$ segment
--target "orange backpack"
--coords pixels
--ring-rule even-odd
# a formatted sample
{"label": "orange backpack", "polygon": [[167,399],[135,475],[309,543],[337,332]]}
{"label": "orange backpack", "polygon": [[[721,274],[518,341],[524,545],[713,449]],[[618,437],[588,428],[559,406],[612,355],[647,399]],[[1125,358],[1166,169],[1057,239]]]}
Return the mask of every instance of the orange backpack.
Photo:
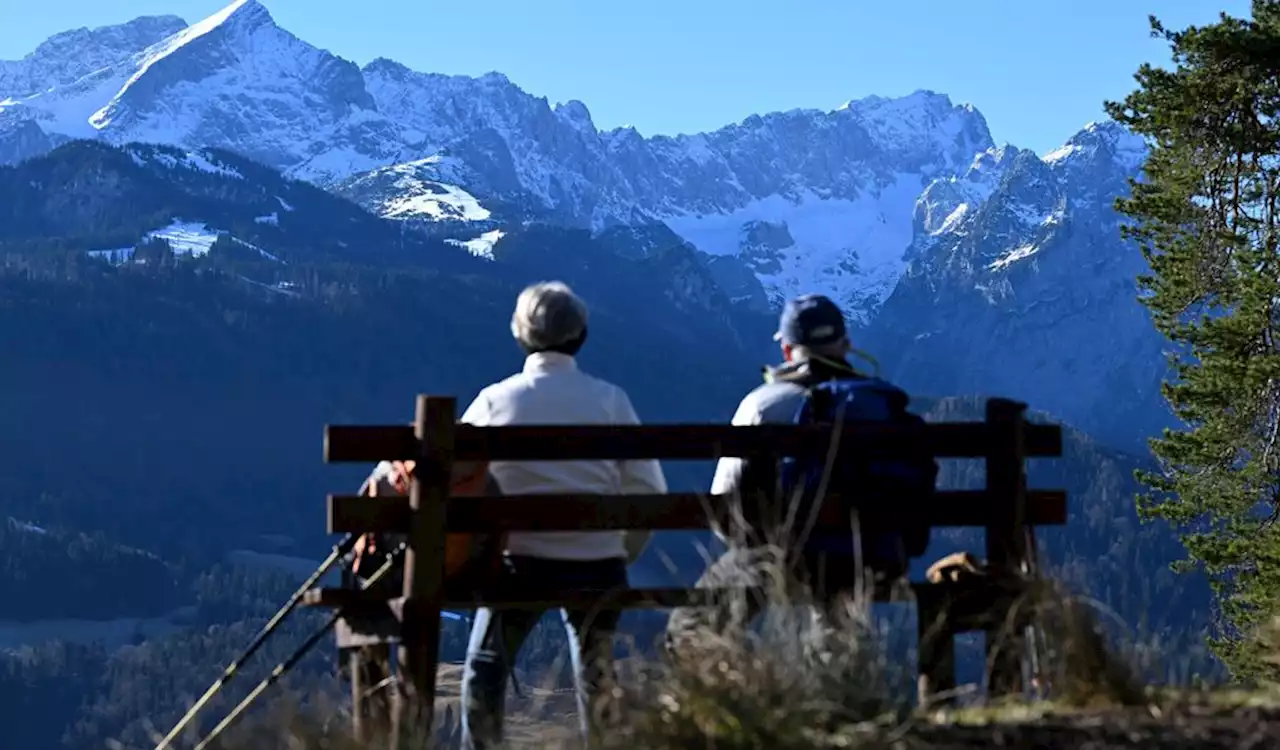
{"label": "orange backpack", "polygon": [[[445,558],[445,578],[448,583],[464,576],[476,576],[477,583],[486,576],[496,574],[501,565],[506,545],[506,534],[490,535],[465,532],[451,532],[446,535]],[[489,472],[487,462],[459,462],[454,464],[450,490],[451,497],[471,497],[500,494]],[[366,533],[355,543],[353,570],[358,576],[371,574],[375,564],[364,560],[372,560],[376,552],[391,546],[388,540],[375,533]],[[389,482],[397,495],[408,495],[415,465],[415,461],[393,461]],[[379,482],[372,478],[367,483],[367,495],[377,496]]]}

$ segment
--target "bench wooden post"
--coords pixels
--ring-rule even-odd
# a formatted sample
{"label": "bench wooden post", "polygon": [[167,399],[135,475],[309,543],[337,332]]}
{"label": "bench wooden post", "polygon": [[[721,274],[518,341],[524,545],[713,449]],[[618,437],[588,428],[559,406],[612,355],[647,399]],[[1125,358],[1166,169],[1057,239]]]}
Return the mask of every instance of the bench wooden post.
{"label": "bench wooden post", "polygon": [[392,698],[388,697],[395,691],[389,689],[386,683],[392,676],[389,644],[381,643],[348,648],[348,660],[352,706],[352,721],[353,737],[357,743],[365,744],[385,737],[391,724]]}
{"label": "bench wooden post", "polygon": [[365,662],[361,649],[353,648],[348,651],[348,666],[350,673],[350,679],[352,722],[352,732],[354,740],[361,745],[368,742],[366,715],[365,693],[367,689],[363,675]]}
{"label": "bench wooden post", "polygon": [[[418,396],[414,432],[419,443],[420,453],[411,484],[410,500],[411,518],[405,559],[401,637],[399,656],[400,684],[391,728],[393,750],[403,746],[405,729],[411,730],[413,742],[430,742],[441,631],[446,531],[446,510],[453,462],[456,403],[452,397]],[[404,715],[407,708],[410,712],[409,721]]]}
{"label": "bench wooden post", "polygon": [[1008,592],[991,616],[985,629],[987,666],[992,671],[988,691],[991,696],[1015,694],[1022,691],[1021,661],[1025,648],[1022,629],[1010,619],[1011,612],[1020,604],[1016,600],[1027,562],[1025,449],[1024,434],[1026,404],[1004,399],[990,399],[986,405],[986,420],[993,433],[991,449],[986,459],[986,480],[993,502],[999,504],[1001,512],[995,513],[986,530],[986,548],[988,564],[997,581],[1008,586]]}
{"label": "bench wooden post", "polygon": [[936,595],[917,595],[917,623],[918,633],[917,656],[918,665],[917,694],[919,706],[926,707],[936,702],[936,694],[954,690],[956,678],[955,661],[955,627],[945,605]]}
{"label": "bench wooden post", "polygon": [[[358,743],[363,744],[367,741],[366,710],[364,697],[366,690],[363,678],[364,656],[359,648],[339,648],[339,656],[346,655],[351,698],[352,726],[352,737]],[[344,566],[341,573],[341,589],[354,589],[357,585],[356,579],[350,568]]]}

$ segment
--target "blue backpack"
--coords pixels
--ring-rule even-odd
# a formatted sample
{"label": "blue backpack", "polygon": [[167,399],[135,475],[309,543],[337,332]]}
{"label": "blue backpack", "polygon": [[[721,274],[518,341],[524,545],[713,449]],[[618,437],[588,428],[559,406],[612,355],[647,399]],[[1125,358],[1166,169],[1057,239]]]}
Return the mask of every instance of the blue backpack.
{"label": "blue backpack", "polygon": [[[810,385],[793,419],[796,424],[833,423],[837,421],[850,426],[873,422],[912,426],[925,424],[922,418],[906,410],[910,398],[903,390],[878,377],[841,377]],[[868,503],[894,502],[898,497],[925,496],[934,491],[938,470],[937,462],[925,452],[919,458],[891,459],[868,456],[866,460],[849,459],[834,461],[826,487],[827,493],[836,493],[849,503],[849,511]],[[928,525],[901,531],[884,532],[862,525],[863,555],[872,565],[905,566],[906,559],[924,554],[929,538]],[[812,508],[826,468],[826,455],[805,458],[785,457],[780,461],[779,480],[786,499],[798,498],[802,515]],[[815,532],[805,541],[807,551],[853,555],[853,539],[850,533],[822,535]]]}

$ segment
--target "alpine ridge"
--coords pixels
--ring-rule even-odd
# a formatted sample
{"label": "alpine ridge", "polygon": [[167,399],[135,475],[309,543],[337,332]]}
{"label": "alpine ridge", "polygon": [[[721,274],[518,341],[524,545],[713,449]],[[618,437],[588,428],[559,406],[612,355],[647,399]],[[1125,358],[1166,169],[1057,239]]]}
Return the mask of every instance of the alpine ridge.
{"label": "alpine ridge", "polygon": [[[174,31],[175,19],[126,23],[69,70],[84,74],[55,76],[35,86],[0,77],[0,123],[34,123],[51,143],[41,142],[26,124],[24,149],[10,146],[10,162],[66,138],[101,138],[116,144],[138,141],[232,149],[296,177],[336,189],[389,218],[457,221],[532,218],[598,230],[620,224],[663,222],[700,251],[755,276],[772,302],[809,287],[841,298],[864,323],[892,288],[903,267],[899,253],[909,244],[912,205],[929,181],[962,168],[992,142],[985,121],[971,105],[956,106],[944,95],[922,91],[900,99],[869,97],[829,111],[801,110],[763,115],[703,135],[643,137],[632,128],[599,131],[581,101],[558,104],[527,94],[500,73],[470,78],[417,72],[390,60],[376,59],[362,68],[302,41],[276,25],[267,9],[257,0],[239,0],[201,22]],[[173,32],[156,41],[157,28]]]}
{"label": "alpine ridge", "polygon": [[[797,292],[821,292],[839,301],[894,375],[939,394],[1010,386],[1009,396],[1055,393],[1064,417],[1107,411],[1083,387],[1056,391],[1061,375],[1082,367],[1115,371],[1114,354],[1083,358],[1068,342],[1100,342],[1095,326],[1106,325],[1144,352],[1155,346],[1131,281],[1142,262],[1137,251],[1120,244],[1110,203],[1137,173],[1143,143],[1108,123],[1090,125],[1044,157],[994,140],[979,110],[923,89],[899,98],[868,97],[828,110],[802,109],[751,116],[710,133],[644,136],[632,128],[598,129],[586,104],[531,96],[499,72],[476,77],[419,72],[384,57],[359,66],[292,36],[258,0],[239,0],[189,27],[175,17],[141,18],[119,26],[56,35],[22,61],[0,64],[0,163],[20,162],[74,137],[229,150],[350,199],[377,215],[440,233],[485,259],[510,229],[533,222],[587,230],[613,244],[633,228],[623,254],[657,252],[683,243],[706,268],[730,303],[765,312]],[[1155,367],[1098,378],[1141,392],[1142,426],[1162,422],[1148,411]],[[1004,357],[1005,348],[1038,358],[1010,384],[986,372]],[[972,319],[984,319],[1003,333],[991,339]],[[930,354],[940,342],[954,342],[955,355]]]}

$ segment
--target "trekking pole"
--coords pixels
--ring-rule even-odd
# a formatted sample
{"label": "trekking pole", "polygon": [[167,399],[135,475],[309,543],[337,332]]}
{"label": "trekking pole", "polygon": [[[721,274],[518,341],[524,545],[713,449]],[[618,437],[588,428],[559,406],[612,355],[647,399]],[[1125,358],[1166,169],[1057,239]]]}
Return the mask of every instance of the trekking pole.
{"label": "trekking pole", "polygon": [[263,627],[246,649],[224,669],[223,673],[187,711],[155,748],[155,750],[165,750],[182,730],[186,728],[204,706],[236,675],[238,671],[259,649],[269,636],[296,607],[308,590],[342,557],[352,549],[357,539],[357,535],[351,534],[335,546],[327,558]]}
{"label": "trekking pole", "polygon": [[[220,722],[212,729],[208,735],[195,746],[192,750],[204,750],[248,709],[259,696],[293,667],[336,625],[343,613],[339,610],[331,615],[326,622],[310,636],[287,658],[275,666],[269,674]],[[368,589],[392,569],[397,559],[406,548],[402,543],[373,574],[362,583],[361,590]]]}

